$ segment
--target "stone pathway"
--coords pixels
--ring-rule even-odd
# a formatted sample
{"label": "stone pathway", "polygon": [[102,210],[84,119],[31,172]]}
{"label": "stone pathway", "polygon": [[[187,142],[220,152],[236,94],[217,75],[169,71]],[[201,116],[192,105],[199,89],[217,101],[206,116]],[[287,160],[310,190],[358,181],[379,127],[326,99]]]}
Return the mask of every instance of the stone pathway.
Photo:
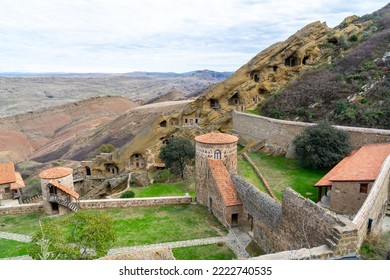
{"label": "stone pathway", "polygon": [[[175,242],[160,243],[154,244],[135,246],[127,247],[113,248],[109,250],[107,255],[126,253],[130,252],[143,250],[163,247],[167,248],[174,248],[215,244],[219,242],[223,242],[227,244],[236,254],[238,259],[245,259],[250,257],[248,253],[244,250],[252,239],[247,233],[243,231],[238,228],[232,228],[227,235],[220,237],[215,237],[199,239],[179,241]],[[27,243],[31,241],[31,237],[27,235],[18,234],[5,232],[0,232],[0,238],[8,239]],[[32,259],[28,256],[18,256],[20,257],[6,258],[9,259]]]}
{"label": "stone pathway", "polygon": [[19,234],[12,233],[6,232],[0,232],[0,238],[12,240],[22,242],[29,243],[31,240],[31,236]]}
{"label": "stone pathway", "polygon": [[205,245],[218,243],[219,242],[223,242],[227,244],[236,254],[238,259],[245,259],[250,257],[248,253],[245,250],[246,246],[250,243],[251,237],[246,233],[242,231],[238,228],[232,228],[228,234],[222,237],[215,237],[200,239],[171,242],[153,244],[137,246],[128,247],[114,248],[110,249],[107,255],[119,254],[142,250],[164,247],[167,248],[174,248]]}

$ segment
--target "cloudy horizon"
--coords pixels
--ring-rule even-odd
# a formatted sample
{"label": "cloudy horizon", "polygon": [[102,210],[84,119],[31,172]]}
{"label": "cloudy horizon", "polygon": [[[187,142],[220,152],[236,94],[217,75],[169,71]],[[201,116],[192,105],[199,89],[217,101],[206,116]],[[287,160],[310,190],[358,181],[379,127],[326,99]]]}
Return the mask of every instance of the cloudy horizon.
{"label": "cloudy horizon", "polygon": [[0,72],[29,72],[120,73],[136,71],[163,72],[183,72],[206,69],[217,71],[235,71],[262,50],[272,44],[286,39],[300,29],[315,21],[326,22],[329,27],[337,26],[345,17],[352,15],[362,16],[373,12],[386,5],[386,1],[376,1],[304,0],[300,1],[282,0],[277,1],[267,0],[175,0],[159,1],[155,0],[129,1],[87,0],[89,1],[63,0],[0,0]]}

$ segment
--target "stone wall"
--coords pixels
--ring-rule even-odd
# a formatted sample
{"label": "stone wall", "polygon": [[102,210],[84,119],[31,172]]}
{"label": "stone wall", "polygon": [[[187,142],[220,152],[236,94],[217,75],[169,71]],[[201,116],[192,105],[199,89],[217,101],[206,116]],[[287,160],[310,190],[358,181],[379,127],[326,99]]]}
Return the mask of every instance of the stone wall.
{"label": "stone wall", "polygon": [[44,207],[42,201],[41,203],[29,204],[25,204],[16,206],[4,207],[0,207],[0,216],[5,215],[11,215],[20,214],[31,213],[42,212],[44,211]]}
{"label": "stone wall", "polygon": [[367,234],[368,230],[369,219],[372,219],[372,225],[371,232],[379,232],[381,229],[381,224],[386,210],[385,210],[390,199],[390,156],[388,156],[382,165],[381,170],[372,187],[365,201],[360,209],[352,221],[356,226],[358,230],[358,245],[360,246]]}
{"label": "stone wall", "polygon": [[[357,236],[357,231],[355,226],[348,220],[340,220],[335,213],[322,208],[317,205],[310,200],[304,198],[289,188],[286,190],[283,197],[282,206],[266,194],[259,191],[254,187],[236,175],[232,175],[232,179],[243,203],[243,216],[244,226],[249,231],[253,231],[253,238],[265,252],[270,253],[307,248],[311,248],[326,245],[337,254],[346,254],[356,252]],[[251,219],[253,219],[253,228],[250,228]]]}
{"label": "stone wall", "polygon": [[[233,128],[232,130],[233,134],[240,136],[240,143],[245,144],[253,140],[261,142],[269,151],[280,154],[285,154],[288,156],[293,156],[293,149],[292,142],[306,127],[314,125],[313,123],[295,122],[275,119],[244,113],[233,111]],[[362,128],[356,127],[334,126],[338,129],[347,132],[350,137],[351,146],[355,149],[367,144],[390,142],[390,130]]]}
{"label": "stone wall", "polygon": [[192,200],[191,196],[177,196],[173,197],[163,197],[141,198],[117,199],[110,199],[88,200],[79,200],[80,209],[92,209],[115,208],[122,208],[141,207],[154,206],[167,205],[190,204]]}
{"label": "stone wall", "polygon": [[[353,216],[358,212],[367,197],[369,192],[372,187],[373,182],[332,182],[332,189],[330,193],[330,204],[329,209],[336,213],[349,215]],[[360,193],[360,183],[368,183],[368,188],[367,193]],[[345,202],[348,201],[348,203]]]}

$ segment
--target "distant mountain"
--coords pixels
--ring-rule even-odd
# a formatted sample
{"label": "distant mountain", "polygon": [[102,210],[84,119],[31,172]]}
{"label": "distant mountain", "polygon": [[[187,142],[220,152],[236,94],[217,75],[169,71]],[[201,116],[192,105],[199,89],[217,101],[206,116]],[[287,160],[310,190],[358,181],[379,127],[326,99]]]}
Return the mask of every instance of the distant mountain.
{"label": "distant mountain", "polygon": [[51,77],[86,78],[123,77],[129,77],[140,78],[144,77],[163,78],[167,78],[186,77],[195,76],[201,78],[221,79],[225,79],[229,77],[233,72],[219,72],[208,70],[197,70],[183,73],[169,72],[147,72],[139,71],[124,73],[78,73],[56,72],[36,72],[38,73],[30,72],[0,72],[0,77]]}

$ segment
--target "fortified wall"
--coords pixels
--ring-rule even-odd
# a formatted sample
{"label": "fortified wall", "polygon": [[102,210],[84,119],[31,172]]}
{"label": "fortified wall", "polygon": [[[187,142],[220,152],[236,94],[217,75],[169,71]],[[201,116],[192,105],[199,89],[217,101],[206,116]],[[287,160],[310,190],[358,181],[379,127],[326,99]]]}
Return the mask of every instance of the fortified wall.
{"label": "fortified wall", "polygon": [[[297,136],[301,134],[306,127],[316,125],[313,123],[309,123],[281,120],[234,111],[232,112],[233,122],[233,126],[232,133],[240,136],[240,141],[243,145],[253,141],[260,142],[265,149],[272,153],[285,154],[288,158],[294,155],[292,142]],[[350,137],[350,143],[353,149],[358,148],[364,145],[377,143],[390,142],[390,130],[364,128],[340,126],[334,126],[338,129],[347,132]]]}
{"label": "fortified wall", "polygon": [[267,195],[259,191],[254,187],[236,175],[231,175],[234,184],[238,192],[243,203],[243,216],[244,226],[253,236],[255,240],[267,254],[283,251],[296,250],[303,248],[312,248],[325,245],[332,251],[334,256],[344,255],[357,252],[357,230],[354,224],[347,219],[343,220],[334,213],[318,206],[310,200],[304,198],[289,188],[284,193],[282,205],[277,202]]}
{"label": "fortified wall", "polygon": [[370,191],[362,206],[352,221],[356,226],[358,230],[358,245],[360,246],[366,236],[368,232],[379,232],[381,229],[381,224],[383,219],[386,212],[386,208],[389,202],[390,198],[390,156],[388,156],[382,165],[381,170]]}

